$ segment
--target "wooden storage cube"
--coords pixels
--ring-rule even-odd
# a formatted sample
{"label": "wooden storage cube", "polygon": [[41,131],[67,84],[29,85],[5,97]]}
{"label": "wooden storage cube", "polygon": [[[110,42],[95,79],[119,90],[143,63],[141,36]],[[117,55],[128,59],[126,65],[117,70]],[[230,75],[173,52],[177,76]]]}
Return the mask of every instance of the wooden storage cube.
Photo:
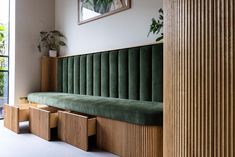
{"label": "wooden storage cube", "polygon": [[77,147],[86,151],[88,150],[89,142],[89,136],[95,135],[96,133],[96,118],[91,116],[83,115],[76,113],[69,112],[65,111],[59,111],[58,114],[58,135],[59,139]]}
{"label": "wooden storage cube", "polygon": [[19,123],[21,122],[28,121],[29,119],[29,107],[32,106],[36,106],[36,104],[23,104],[11,105],[7,104],[5,105],[4,106],[4,126],[9,129],[17,133],[21,132],[20,131]]}
{"label": "wooden storage cube", "polygon": [[43,106],[34,107],[30,107],[29,110],[30,129],[31,133],[32,133],[46,140],[51,140],[51,129],[56,128],[57,126],[58,113],[58,109],[55,108],[42,105]]}

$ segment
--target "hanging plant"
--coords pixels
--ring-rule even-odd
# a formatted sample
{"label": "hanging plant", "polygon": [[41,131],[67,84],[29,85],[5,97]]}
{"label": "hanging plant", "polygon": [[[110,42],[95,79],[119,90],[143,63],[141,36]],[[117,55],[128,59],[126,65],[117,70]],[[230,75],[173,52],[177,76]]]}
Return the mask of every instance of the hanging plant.
{"label": "hanging plant", "polygon": [[163,9],[161,9],[163,8],[159,9],[158,14],[159,12],[159,16],[157,20],[154,18],[152,18],[152,22],[150,26],[150,31],[149,29],[148,37],[152,32],[152,34],[157,36],[156,42],[157,41],[159,41],[163,39],[163,34],[162,32],[164,23],[163,14]]}

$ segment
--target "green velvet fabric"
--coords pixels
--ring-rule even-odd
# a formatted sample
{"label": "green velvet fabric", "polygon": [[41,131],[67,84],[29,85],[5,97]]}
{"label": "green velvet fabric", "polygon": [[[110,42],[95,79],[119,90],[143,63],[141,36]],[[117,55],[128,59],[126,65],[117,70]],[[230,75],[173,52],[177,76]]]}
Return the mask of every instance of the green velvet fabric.
{"label": "green velvet fabric", "polygon": [[109,58],[110,62],[109,63],[109,82],[110,80],[109,84],[110,88],[109,95],[111,97],[117,98],[118,96],[118,51],[112,51],[111,53],[110,51]]}
{"label": "green velvet fabric", "polygon": [[74,93],[74,57],[70,57],[69,59],[68,57],[68,93]]}
{"label": "green velvet fabric", "polygon": [[87,81],[86,84],[87,82],[86,87],[86,94],[89,95],[93,95],[93,56],[91,55],[87,55],[87,62],[86,64],[87,68],[87,72],[86,79]]}
{"label": "green velvet fabric", "polygon": [[64,58],[63,61],[63,80],[62,78],[63,82],[62,80],[62,85],[63,89],[62,87],[63,90],[62,91],[66,93],[68,92],[68,58]]}
{"label": "green velvet fabric", "polygon": [[120,50],[118,56],[118,91],[119,89],[118,94],[119,94],[118,97],[124,99],[128,99],[128,87],[129,89],[128,84],[128,50],[126,49],[122,50]]}
{"label": "green velvet fabric", "polygon": [[140,49],[140,83],[140,100],[142,100],[151,101],[152,99],[152,46],[147,46]]}
{"label": "green velvet fabric", "polygon": [[105,97],[109,97],[109,53],[105,52],[106,53],[102,53],[101,56],[101,96]]}
{"label": "green velvet fabric", "polygon": [[76,94],[80,94],[80,57],[79,56],[75,56],[74,59],[74,93]]}
{"label": "green velvet fabric", "polygon": [[80,57],[80,94],[81,94],[85,95],[86,93],[86,56],[84,55]]}
{"label": "green velvet fabric", "polygon": [[163,102],[163,44],[155,44],[146,46],[109,51],[77,56],[64,58],[60,58],[58,64],[58,92],[79,94],[127,99],[149,101],[156,101]]}
{"label": "green velvet fabric", "polygon": [[58,61],[58,65],[57,80],[57,90],[58,92],[62,92],[63,90],[63,82],[62,84],[63,80],[63,60],[61,59],[59,60]]}
{"label": "green velvet fabric", "polygon": [[[156,101],[163,102],[163,46],[155,45],[153,45],[152,48],[152,101]],[[162,90],[157,90],[157,89],[161,89]]]}
{"label": "green velvet fabric", "polygon": [[129,89],[128,87],[129,94],[128,98],[130,99],[137,100],[141,100],[139,99],[140,91],[140,55],[139,48],[133,48],[129,50],[128,55],[129,53],[128,62],[128,79]]}
{"label": "green velvet fabric", "polygon": [[93,62],[94,68],[93,66],[94,71],[93,82],[94,83],[93,94],[95,96],[100,96],[101,94],[101,59],[100,54],[94,54],[94,58]]}
{"label": "green velvet fabric", "polygon": [[122,99],[116,98],[112,98],[93,96],[73,94],[61,93],[32,93],[28,95],[28,100],[31,102],[57,107],[62,109],[75,111],[88,114],[104,117],[116,120],[123,121],[135,124],[144,125],[157,125],[162,126],[163,120],[163,106],[161,102],[142,101]]}

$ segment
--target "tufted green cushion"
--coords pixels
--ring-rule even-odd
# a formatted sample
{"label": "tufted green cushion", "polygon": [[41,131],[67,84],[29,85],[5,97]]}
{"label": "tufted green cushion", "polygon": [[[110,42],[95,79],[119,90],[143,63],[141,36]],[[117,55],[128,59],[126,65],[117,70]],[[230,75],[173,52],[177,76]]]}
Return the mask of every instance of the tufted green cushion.
{"label": "tufted green cushion", "polygon": [[43,104],[60,108],[67,110],[70,110],[84,113],[108,118],[127,122],[136,124],[145,125],[162,125],[163,121],[163,108],[162,103],[158,102],[142,101],[130,100],[124,99],[112,98],[93,96],[73,94],[61,93],[47,93],[43,92],[41,93],[32,93],[28,95],[28,100],[35,103]]}

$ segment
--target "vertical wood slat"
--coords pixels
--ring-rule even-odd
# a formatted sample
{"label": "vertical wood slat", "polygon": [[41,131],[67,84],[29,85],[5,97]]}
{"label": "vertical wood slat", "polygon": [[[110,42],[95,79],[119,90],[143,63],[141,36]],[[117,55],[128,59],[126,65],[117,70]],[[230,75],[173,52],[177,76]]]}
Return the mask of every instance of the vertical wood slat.
{"label": "vertical wood slat", "polygon": [[97,146],[100,148],[118,155],[124,157],[162,157],[163,155],[163,150],[162,145],[163,147],[162,141],[163,143],[162,132],[163,134],[162,126],[149,126],[132,124],[124,122],[109,119],[100,117],[97,117]]}
{"label": "vertical wood slat", "polygon": [[166,0],[164,6],[165,15],[164,38],[164,133],[164,156],[178,157],[199,156],[211,157],[215,156],[226,157],[234,156],[235,145],[234,116],[235,107],[234,106],[235,89],[234,80],[234,66],[235,41],[234,36],[235,8],[235,4],[234,0],[210,0],[206,1],[202,0],[197,1],[195,0],[190,1],[182,0]]}

